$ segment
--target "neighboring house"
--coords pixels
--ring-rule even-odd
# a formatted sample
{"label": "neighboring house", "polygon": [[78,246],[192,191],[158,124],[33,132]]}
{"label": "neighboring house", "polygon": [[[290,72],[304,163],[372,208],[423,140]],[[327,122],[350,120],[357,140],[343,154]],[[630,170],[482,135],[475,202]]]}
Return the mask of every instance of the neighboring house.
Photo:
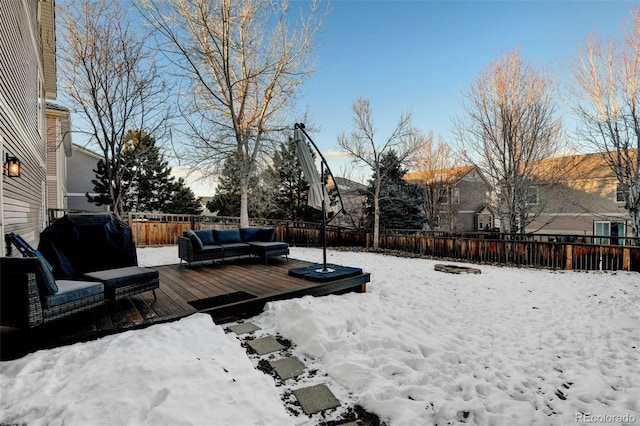
{"label": "neighboring house", "polygon": [[86,148],[73,144],[71,157],[67,159],[67,176],[68,180],[67,189],[67,208],[71,210],[94,211],[108,211],[109,206],[98,206],[87,201],[86,192],[95,197],[94,186],[91,181],[96,179],[95,171],[98,163],[102,156]]}
{"label": "neighboring house", "polygon": [[[344,204],[344,208],[346,213],[335,218],[330,225],[354,229],[360,229],[366,227],[366,213],[365,208],[366,200],[367,186],[363,184],[341,177],[335,177],[335,184],[337,184]],[[339,207],[339,202],[334,206],[329,206],[327,210],[334,215]],[[327,190],[330,191],[334,186],[334,181],[330,178],[327,184]]]}
{"label": "neighboring house", "polygon": [[[547,191],[543,182],[536,192],[544,191],[556,194],[550,201],[539,218],[526,228],[535,233],[560,235],[560,239],[567,239],[569,235],[573,237],[586,236],[599,236],[604,238],[595,238],[594,243],[615,244],[622,244],[623,240],[617,237],[629,236],[627,223],[631,218],[625,208],[624,197],[620,190],[616,176],[606,163],[600,153],[559,157],[545,160],[543,170],[566,170],[566,175],[561,184],[560,191]],[[539,179],[544,182],[544,176]]]}
{"label": "neighboring house", "polygon": [[419,184],[425,188],[425,210],[432,210],[433,214],[425,211],[430,220],[429,225],[432,230],[464,232],[492,230],[496,226],[495,219],[490,203],[492,188],[490,184],[478,168],[472,165],[436,170],[408,172],[405,176],[406,180]]}
{"label": "neighboring house", "polygon": [[[13,0],[0,2],[0,155],[3,165],[2,181],[0,185],[0,233],[15,232],[21,234],[31,245],[37,245],[39,234],[47,223],[46,184],[47,180],[45,107],[46,99],[56,99],[55,18],[54,20],[55,1]],[[20,161],[21,173],[19,177],[8,177],[5,172],[7,156],[16,158]],[[0,243],[0,254],[5,255],[5,245]]]}
{"label": "neighboring house", "polygon": [[46,160],[47,168],[47,209],[62,210],[67,209],[67,157],[72,156],[72,145],[70,123],[70,114],[67,108],[47,102],[46,107],[46,132],[47,154]]}

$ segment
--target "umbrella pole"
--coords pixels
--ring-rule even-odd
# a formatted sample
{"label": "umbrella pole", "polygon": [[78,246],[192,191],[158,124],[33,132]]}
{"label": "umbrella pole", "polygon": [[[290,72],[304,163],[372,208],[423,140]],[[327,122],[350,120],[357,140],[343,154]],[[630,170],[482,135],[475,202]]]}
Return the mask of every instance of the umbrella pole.
{"label": "umbrella pole", "polygon": [[[322,272],[327,272],[326,249],[326,202],[325,197],[323,196],[322,200],[322,212],[321,239],[323,250],[323,267]],[[323,194],[324,195],[324,165],[321,161],[320,167],[321,165],[321,177],[323,184]]]}

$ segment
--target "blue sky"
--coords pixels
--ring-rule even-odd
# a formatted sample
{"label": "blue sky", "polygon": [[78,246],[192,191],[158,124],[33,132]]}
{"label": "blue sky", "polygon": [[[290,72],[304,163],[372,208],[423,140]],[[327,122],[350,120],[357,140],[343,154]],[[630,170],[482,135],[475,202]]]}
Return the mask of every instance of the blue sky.
{"label": "blue sky", "polygon": [[[335,175],[347,168],[345,160],[336,158],[331,151],[337,151],[337,137],[343,131],[351,131],[352,103],[357,97],[370,99],[376,131],[381,140],[387,136],[403,112],[412,111],[415,125],[425,132],[431,130],[452,144],[451,119],[461,113],[462,92],[472,83],[482,68],[501,55],[519,46],[522,58],[538,66],[550,68],[563,80],[580,41],[594,31],[601,37],[621,37],[623,24],[630,18],[630,8],[638,2],[606,1],[334,1],[322,31],[317,39],[321,46],[316,50],[317,60],[316,70],[301,89],[298,104],[299,110],[309,110],[319,131],[310,135],[326,156]],[[292,2],[293,7],[302,3]]]}

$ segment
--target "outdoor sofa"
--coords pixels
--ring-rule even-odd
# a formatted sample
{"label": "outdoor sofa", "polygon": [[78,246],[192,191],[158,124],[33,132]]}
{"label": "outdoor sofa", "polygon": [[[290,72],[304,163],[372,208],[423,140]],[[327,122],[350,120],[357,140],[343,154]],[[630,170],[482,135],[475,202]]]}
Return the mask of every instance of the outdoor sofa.
{"label": "outdoor sofa", "polygon": [[261,257],[267,264],[268,258],[278,256],[289,256],[289,244],[276,240],[276,234],[274,228],[250,227],[244,228],[222,229],[192,230],[184,232],[183,236],[179,236],[179,256],[181,261],[186,261],[189,265],[193,262],[221,259],[224,264],[225,258],[248,255]]}
{"label": "outdoor sofa", "polygon": [[86,273],[76,278],[55,278],[44,257],[0,257],[0,324],[4,326],[33,328],[59,319],[103,305],[105,300],[116,301],[146,291],[152,291],[155,299],[155,289],[159,287],[159,271],[134,266],[109,269]]}
{"label": "outdoor sofa", "polygon": [[100,306],[105,302],[104,283],[86,280],[55,280],[44,259],[40,257],[0,257],[0,325],[21,328],[33,328],[81,312]]}

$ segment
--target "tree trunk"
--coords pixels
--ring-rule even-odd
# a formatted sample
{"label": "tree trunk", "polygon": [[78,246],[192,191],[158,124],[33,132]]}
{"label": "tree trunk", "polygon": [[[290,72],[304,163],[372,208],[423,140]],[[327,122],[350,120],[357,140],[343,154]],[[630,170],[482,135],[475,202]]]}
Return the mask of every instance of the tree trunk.
{"label": "tree trunk", "polygon": [[249,227],[248,206],[248,179],[245,177],[240,177],[240,197],[241,195],[240,204],[240,227]]}
{"label": "tree trunk", "polygon": [[374,207],[373,242],[373,249],[378,251],[379,247],[379,242],[380,232],[379,228],[380,224],[380,206],[379,199],[381,182],[380,181],[379,170],[376,170],[376,178],[374,194]]}

